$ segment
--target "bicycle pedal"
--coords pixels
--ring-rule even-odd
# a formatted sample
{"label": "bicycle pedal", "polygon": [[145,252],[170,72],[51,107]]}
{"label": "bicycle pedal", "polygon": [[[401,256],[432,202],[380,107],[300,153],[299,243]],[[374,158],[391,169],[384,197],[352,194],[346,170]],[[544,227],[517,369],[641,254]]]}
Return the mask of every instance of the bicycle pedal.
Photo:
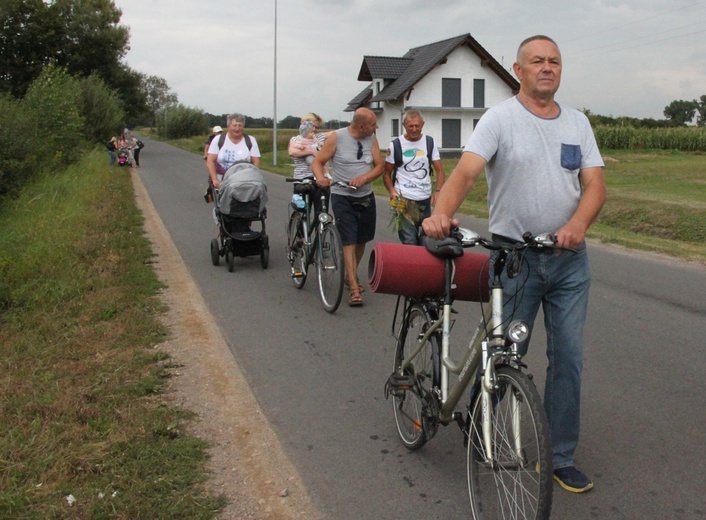
{"label": "bicycle pedal", "polygon": [[291,277],[294,278],[298,278],[304,276],[304,273],[300,271],[293,271]]}
{"label": "bicycle pedal", "polygon": [[398,398],[402,398],[405,396],[405,392],[412,388],[415,382],[413,377],[409,375],[401,375],[393,373],[385,384],[384,391],[385,398],[388,399],[390,395]]}

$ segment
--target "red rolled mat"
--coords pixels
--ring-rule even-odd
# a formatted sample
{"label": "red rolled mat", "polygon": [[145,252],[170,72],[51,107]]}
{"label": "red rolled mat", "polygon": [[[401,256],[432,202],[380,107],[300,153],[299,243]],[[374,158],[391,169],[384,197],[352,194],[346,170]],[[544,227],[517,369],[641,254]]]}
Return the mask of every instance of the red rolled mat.
{"label": "red rolled mat", "polygon": [[[444,282],[444,261],[428,252],[426,247],[382,242],[377,242],[371,252],[368,267],[369,284],[373,292],[398,295],[417,298],[422,297],[436,297],[442,295]],[[455,300],[485,302],[489,300],[488,255],[464,251],[464,255],[455,260],[456,269],[454,281],[456,288],[451,292]]]}

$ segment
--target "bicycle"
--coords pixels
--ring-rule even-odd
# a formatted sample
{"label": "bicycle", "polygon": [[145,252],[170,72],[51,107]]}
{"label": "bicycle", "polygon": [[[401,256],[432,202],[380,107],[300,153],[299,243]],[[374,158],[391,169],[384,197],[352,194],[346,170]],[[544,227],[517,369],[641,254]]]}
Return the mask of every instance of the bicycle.
{"label": "bicycle", "polygon": [[[323,192],[320,197],[320,205],[318,209],[312,203],[312,197],[316,190],[315,180],[310,178],[302,179],[287,178],[285,181],[295,183],[294,192],[302,195],[305,203],[304,208],[299,209],[290,203],[292,210],[286,229],[287,237],[287,258],[290,264],[293,283],[297,289],[302,289],[306,283],[308,267],[313,263],[316,267],[319,295],[323,308],[331,314],[338,309],[342,298],[345,272],[341,237],[328,210],[326,196]],[[356,189],[340,181],[332,184],[349,188]]]}
{"label": "bicycle", "polygon": [[[552,452],[548,422],[542,401],[516,346],[528,338],[530,328],[525,322],[503,317],[504,303],[501,275],[505,269],[511,277],[520,274],[524,250],[558,250],[553,235],[545,234],[534,237],[527,232],[524,243],[509,245],[489,241],[471,230],[455,229],[447,239],[440,241],[425,239],[427,250],[444,260],[444,286],[442,297],[404,299],[401,326],[394,354],[394,370],[385,386],[386,398],[392,397],[394,415],[399,437],[409,450],[419,449],[436,434],[439,426],[456,422],[464,433],[464,443],[467,447],[467,475],[469,496],[474,519],[547,519],[551,511],[553,484]],[[490,304],[482,308],[482,317],[460,362],[456,363],[450,356],[450,340],[454,259],[463,255],[463,248],[481,246],[496,253],[493,262],[494,273],[491,287]],[[455,410],[463,394],[471,386],[471,400],[464,420],[463,413]],[[400,307],[398,303],[393,320],[393,334]],[[449,372],[459,378],[449,387]]]}

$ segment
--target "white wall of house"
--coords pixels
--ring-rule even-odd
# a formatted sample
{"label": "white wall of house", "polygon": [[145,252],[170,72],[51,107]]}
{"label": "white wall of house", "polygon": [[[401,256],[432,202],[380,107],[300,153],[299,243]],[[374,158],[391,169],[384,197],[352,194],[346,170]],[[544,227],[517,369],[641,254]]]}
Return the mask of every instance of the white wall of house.
{"label": "white wall of house", "polygon": [[[438,65],[415,85],[408,99],[402,98],[393,103],[380,103],[381,112],[377,112],[379,129],[377,135],[381,148],[386,151],[393,137],[392,126],[392,119],[401,120],[401,108],[414,107],[421,110],[425,120],[424,133],[434,137],[438,147],[442,148],[442,119],[460,120],[460,147],[462,148],[472,133],[474,120],[478,120],[487,109],[512,96],[512,91],[490,68],[482,66],[480,58],[467,46],[461,46],[452,52],[445,63]],[[461,80],[461,107],[442,107],[442,82],[443,78],[455,78]],[[474,107],[474,83],[475,79],[484,79],[485,107]]]}

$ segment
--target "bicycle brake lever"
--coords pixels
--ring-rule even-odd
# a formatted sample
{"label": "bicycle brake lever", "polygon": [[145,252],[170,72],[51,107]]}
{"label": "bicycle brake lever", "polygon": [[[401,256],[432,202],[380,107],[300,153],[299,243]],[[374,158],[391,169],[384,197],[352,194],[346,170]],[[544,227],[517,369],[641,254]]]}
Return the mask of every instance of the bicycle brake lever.
{"label": "bicycle brake lever", "polygon": [[553,247],[557,244],[557,239],[555,235],[550,233],[544,233],[536,236],[534,240],[537,246],[544,247]]}

